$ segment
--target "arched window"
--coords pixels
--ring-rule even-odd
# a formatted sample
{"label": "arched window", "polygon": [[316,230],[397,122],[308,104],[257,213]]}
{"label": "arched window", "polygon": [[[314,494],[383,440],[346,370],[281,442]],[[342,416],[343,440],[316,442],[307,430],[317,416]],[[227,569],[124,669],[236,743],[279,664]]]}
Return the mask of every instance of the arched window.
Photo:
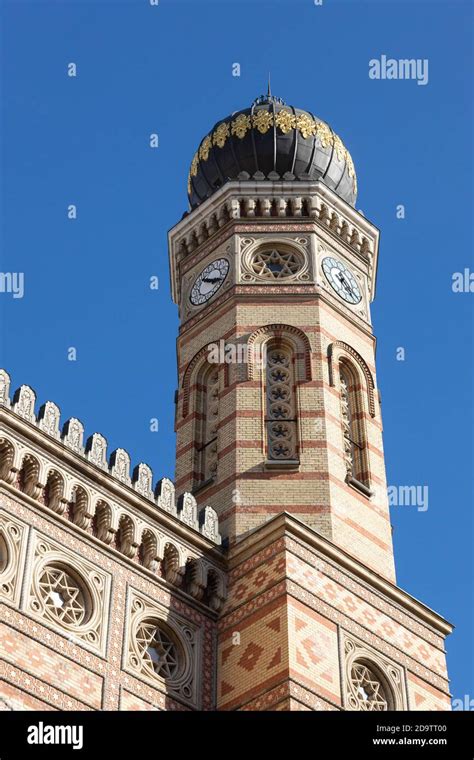
{"label": "arched window", "polygon": [[347,473],[347,479],[354,484],[362,486],[364,491],[370,489],[365,428],[363,416],[363,405],[358,380],[358,375],[347,362],[341,361],[339,367],[340,387],[341,418],[343,437],[344,456]]}
{"label": "arched window", "polygon": [[267,347],[266,358],[266,413],[265,417],[267,437],[267,461],[272,462],[295,462],[298,458],[297,422],[293,358],[293,351],[286,345],[277,341],[270,341]]}
{"label": "arched window", "polygon": [[196,457],[195,470],[196,487],[217,478],[218,460],[218,435],[219,413],[219,375],[218,366],[205,362],[197,378],[196,431]]}

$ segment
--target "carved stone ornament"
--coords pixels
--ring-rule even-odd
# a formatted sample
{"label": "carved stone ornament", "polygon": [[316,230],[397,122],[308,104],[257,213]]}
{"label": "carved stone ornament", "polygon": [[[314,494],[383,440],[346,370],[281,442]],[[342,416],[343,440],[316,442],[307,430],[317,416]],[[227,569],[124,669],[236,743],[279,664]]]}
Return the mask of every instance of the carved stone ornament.
{"label": "carved stone ornament", "polygon": [[147,464],[141,463],[135,467],[133,475],[134,486],[135,490],[147,499],[153,499],[152,485],[153,475],[151,468]]}
{"label": "carved stone ornament", "polygon": [[10,377],[6,371],[2,369],[0,372],[0,405],[8,406],[9,404]]}
{"label": "carved stone ornament", "polygon": [[186,492],[181,497],[179,502],[178,515],[180,520],[191,527],[198,529],[197,508],[196,500],[192,494]]}
{"label": "carved stone ornament", "polygon": [[205,537],[218,544],[221,544],[221,537],[219,533],[219,527],[218,516],[215,510],[211,506],[207,506],[201,511],[200,516],[202,521],[201,528],[201,532]]}
{"label": "carved stone ornament", "polygon": [[36,395],[32,388],[26,385],[22,385],[15,393],[13,401],[13,411],[19,416],[25,420],[33,423],[35,422],[34,407],[36,399]]}
{"label": "carved stone ornament", "polygon": [[159,482],[156,489],[157,495],[157,501],[158,507],[174,515],[178,514],[177,513],[175,502],[175,488],[173,483],[167,478],[162,478]]}
{"label": "carved stone ornament", "polygon": [[407,710],[407,704],[405,673],[403,668],[379,653],[368,645],[349,634],[342,632],[343,683],[344,693],[344,705],[346,710],[374,711]]}
{"label": "carved stone ornament", "polygon": [[118,448],[111,454],[110,461],[110,471],[113,477],[126,485],[130,485],[131,482],[130,477],[130,456],[124,449]]}
{"label": "carved stone ornament", "polygon": [[84,450],[83,444],[84,428],[81,422],[75,418],[71,418],[66,421],[63,427],[62,435],[63,441],[65,446],[79,454],[82,454]]}
{"label": "carved stone ornament", "polygon": [[40,620],[44,624],[69,633],[80,639],[83,644],[102,654],[105,650],[108,614],[110,599],[110,576],[85,559],[59,545],[48,538],[35,534],[34,538],[32,575],[27,597],[25,601],[25,609],[28,614]]}
{"label": "carved stone ornament", "polygon": [[107,446],[107,441],[100,433],[94,433],[88,440],[86,446],[86,457],[91,463],[104,470],[108,469],[106,456]]}
{"label": "carved stone ornament", "polygon": [[59,433],[60,413],[59,407],[55,403],[48,401],[40,407],[38,418],[38,426],[49,435],[55,438],[59,438],[60,432]]}
{"label": "carved stone ornament", "polygon": [[190,705],[199,709],[201,698],[200,678],[196,660],[198,653],[198,631],[197,627],[169,609],[141,594],[137,591],[131,590],[127,615],[127,636],[124,667],[131,674],[147,681],[152,687],[166,689],[167,694],[176,696]]}
{"label": "carved stone ornament", "polygon": [[308,253],[308,242],[307,238],[292,239],[275,237],[270,238],[262,238],[258,237],[252,238],[243,237],[240,242],[240,277],[242,283],[250,282],[265,282],[269,284],[290,283],[296,282],[302,283],[311,281],[311,272]]}
{"label": "carved stone ornament", "polygon": [[0,600],[5,600],[14,604],[19,604],[23,577],[24,561],[27,545],[27,539],[28,533],[26,525],[2,510],[0,516]]}

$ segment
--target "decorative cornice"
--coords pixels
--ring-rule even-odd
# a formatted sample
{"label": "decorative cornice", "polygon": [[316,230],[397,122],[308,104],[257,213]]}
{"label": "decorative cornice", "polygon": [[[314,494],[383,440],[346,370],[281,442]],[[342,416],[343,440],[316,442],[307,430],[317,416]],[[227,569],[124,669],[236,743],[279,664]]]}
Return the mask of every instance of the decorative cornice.
{"label": "decorative cornice", "polygon": [[370,296],[374,298],[378,251],[379,231],[359,212],[340,198],[321,181],[311,182],[301,180],[295,181],[230,181],[174,226],[168,233],[172,295],[175,302],[179,304],[182,272],[181,262],[202,258],[224,240],[239,231],[235,223],[246,224],[256,231],[258,226],[267,232],[270,225],[281,232],[288,226],[306,224],[305,231],[322,229],[335,240],[368,264]]}
{"label": "decorative cornice", "polygon": [[315,550],[345,569],[412,615],[426,623],[443,636],[449,635],[455,627],[437,613],[385,578],[377,573],[287,512],[282,512],[254,530],[241,540],[231,546],[228,554],[229,571],[268,545],[286,536],[294,538]]}

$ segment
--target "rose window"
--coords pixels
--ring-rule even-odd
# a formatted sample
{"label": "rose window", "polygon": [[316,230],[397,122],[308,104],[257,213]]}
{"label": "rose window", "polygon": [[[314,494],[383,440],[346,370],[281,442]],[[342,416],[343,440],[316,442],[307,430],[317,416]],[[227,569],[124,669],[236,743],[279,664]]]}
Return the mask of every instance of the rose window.
{"label": "rose window", "polygon": [[273,249],[268,249],[255,252],[250,261],[250,268],[254,274],[265,279],[281,279],[288,278],[299,272],[302,267],[302,262],[301,258],[296,252]]}
{"label": "rose window", "polygon": [[144,622],[139,627],[136,636],[137,645],[142,658],[143,665],[148,669],[164,679],[172,679],[177,675],[181,667],[182,659],[180,649],[175,639],[164,626],[158,625],[154,622]]}
{"label": "rose window", "polygon": [[351,691],[350,701],[354,709],[366,711],[388,711],[388,700],[385,688],[380,679],[369,667],[362,663],[357,662],[352,665],[350,681]]}
{"label": "rose window", "polygon": [[85,623],[88,612],[87,597],[85,590],[77,580],[64,569],[48,565],[44,568],[39,580],[40,595],[43,602],[45,614],[53,620],[64,624],[77,626]]}

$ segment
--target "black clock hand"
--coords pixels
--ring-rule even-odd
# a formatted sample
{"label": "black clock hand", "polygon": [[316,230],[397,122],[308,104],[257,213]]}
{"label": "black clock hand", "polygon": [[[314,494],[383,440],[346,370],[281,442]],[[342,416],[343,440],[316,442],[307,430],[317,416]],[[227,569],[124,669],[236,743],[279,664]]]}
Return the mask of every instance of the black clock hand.
{"label": "black clock hand", "polygon": [[212,283],[220,281],[222,279],[221,276],[217,276],[219,277],[209,278],[203,277],[202,280],[203,282]]}
{"label": "black clock hand", "polygon": [[354,295],[353,289],[352,288],[348,282],[342,274],[343,273],[338,273],[338,278],[346,290],[350,295]]}

